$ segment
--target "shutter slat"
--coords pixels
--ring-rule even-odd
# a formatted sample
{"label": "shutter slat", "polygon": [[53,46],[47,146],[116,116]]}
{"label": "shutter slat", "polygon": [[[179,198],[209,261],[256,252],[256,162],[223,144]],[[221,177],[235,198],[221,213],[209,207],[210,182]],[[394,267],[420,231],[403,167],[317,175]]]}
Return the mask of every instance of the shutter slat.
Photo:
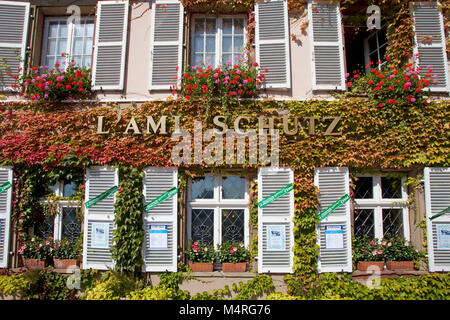
{"label": "shutter slat", "polygon": [[345,90],[345,84],[343,54],[343,45],[341,25],[341,18],[338,3],[323,3],[309,2],[308,11],[312,33],[312,52],[313,84],[313,90],[331,90],[336,89],[341,90]]}
{"label": "shutter slat", "polygon": [[[352,265],[350,221],[350,203],[346,202],[318,224],[317,231],[318,244],[320,248],[318,266],[319,272],[352,272]],[[343,168],[332,167],[328,168],[315,168],[315,184],[319,189],[319,198],[320,204],[318,209],[318,213],[326,209],[343,196],[349,193],[349,175],[348,168]],[[342,226],[343,238],[343,245],[342,249],[330,248],[326,248],[326,235],[325,230],[327,226]]]}
{"label": "shutter slat", "polygon": [[162,89],[167,90],[171,89],[171,86],[178,86],[181,74],[182,66],[183,33],[184,11],[182,3],[178,1],[172,1],[156,0],[152,6],[152,28],[151,51],[151,65],[149,85],[150,90],[158,90]]}
{"label": "shutter slat", "polygon": [[98,5],[97,13],[95,43],[94,51],[93,76],[93,90],[122,90],[123,86],[125,69],[125,61],[128,21],[128,1],[101,1]]}
{"label": "shutter slat", "polygon": [[[162,272],[166,271],[177,272],[177,193],[172,196],[168,198],[148,211],[144,213],[144,222],[143,224],[145,233],[143,251],[144,271],[149,272]],[[160,196],[174,187],[177,187],[177,183],[178,177],[176,168],[162,168],[150,167],[144,169],[145,175],[143,183],[143,190],[145,205]],[[167,226],[167,248],[150,249],[149,236],[149,225]]]}
{"label": "shutter slat", "polygon": [[266,80],[262,85],[267,88],[290,88],[291,84],[290,77],[290,59],[289,44],[290,44],[288,32],[289,28],[289,21],[287,11],[287,2],[283,0],[270,0],[272,1],[255,2],[256,40],[256,59],[262,69],[267,68],[268,72],[264,72]]}

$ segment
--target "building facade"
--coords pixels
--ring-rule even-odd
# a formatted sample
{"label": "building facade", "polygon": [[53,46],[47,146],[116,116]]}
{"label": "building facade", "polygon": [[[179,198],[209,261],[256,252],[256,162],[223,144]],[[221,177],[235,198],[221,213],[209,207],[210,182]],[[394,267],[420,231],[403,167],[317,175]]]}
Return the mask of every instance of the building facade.
{"label": "building facade", "polygon": [[[446,6],[432,1],[399,5],[395,14],[368,10],[364,3],[352,6],[335,2],[295,2],[279,0],[235,3],[184,2],[175,0],[147,1],[82,1],[74,5],[36,1],[0,1],[0,56],[2,60],[3,111],[1,124],[0,213],[0,268],[18,268],[22,263],[19,251],[23,242],[31,237],[82,240],[81,267],[103,270],[115,267],[152,272],[177,271],[179,262],[187,263],[191,241],[217,246],[229,242],[245,244],[252,256],[246,269],[263,273],[295,273],[310,267],[321,272],[354,272],[352,239],[363,236],[376,240],[396,235],[427,254],[428,264],[420,267],[431,272],[450,271],[450,216],[444,212],[450,207],[449,108],[448,97],[450,86]],[[434,80],[429,84],[428,98],[418,106],[410,96],[405,104],[367,100],[350,92],[359,77],[379,71],[398,60],[396,71],[407,65],[431,71]],[[80,99],[71,97],[57,102],[36,95],[26,98],[10,85],[31,73],[30,86],[37,82],[51,87],[38,69],[69,68],[72,61],[91,70],[91,96]],[[223,79],[218,71],[237,69],[229,75],[241,79],[252,66],[260,68],[258,89],[247,96],[238,90],[195,100],[186,85],[190,76],[210,77],[202,85],[213,86]],[[405,25],[393,18],[408,14]],[[75,88],[77,79],[61,84]],[[258,80],[246,78],[243,85]],[[228,137],[230,128],[236,136]]]}

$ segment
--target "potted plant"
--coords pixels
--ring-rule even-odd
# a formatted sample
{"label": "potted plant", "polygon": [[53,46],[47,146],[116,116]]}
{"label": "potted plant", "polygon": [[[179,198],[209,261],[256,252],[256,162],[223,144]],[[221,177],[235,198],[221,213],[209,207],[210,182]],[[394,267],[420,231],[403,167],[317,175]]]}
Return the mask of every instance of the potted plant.
{"label": "potted plant", "polygon": [[[81,99],[89,98],[92,94],[91,85],[91,69],[77,66],[76,62],[72,60],[66,64],[64,61],[62,66],[57,61],[53,68],[48,66],[30,67],[24,72],[22,76],[13,75],[9,71],[9,75],[14,78],[15,82],[12,86],[13,89],[19,90],[20,96],[27,100],[45,102],[57,102],[66,100]],[[68,58],[67,54],[63,53],[62,56]],[[19,67],[18,71],[19,73],[23,70]]]}
{"label": "potted plant", "polygon": [[383,240],[381,244],[384,245],[385,249],[386,268],[389,270],[414,270],[414,261],[418,259],[419,255],[418,251],[408,244],[408,242],[403,239],[399,237],[393,238],[387,238]]}
{"label": "potted plant", "polygon": [[215,259],[215,251],[213,245],[207,245],[198,241],[192,242],[192,240],[187,251],[189,262],[189,266],[192,271],[197,272],[213,272],[213,263]]}
{"label": "potted plant", "polygon": [[381,271],[384,269],[384,248],[379,241],[373,240],[366,236],[364,237],[355,238],[353,246],[354,247],[353,254],[354,259],[357,264],[357,269],[361,271],[366,271],[371,270],[373,271],[377,269]]}
{"label": "potted plant", "polygon": [[55,241],[53,247],[53,257],[54,265],[56,269],[66,269],[72,266],[76,266],[80,250],[80,246],[75,242],[68,241],[67,239],[64,239],[60,241]]}
{"label": "potted plant", "polygon": [[22,260],[25,267],[32,269],[41,269],[50,265],[51,259],[52,243],[52,239],[46,240],[41,240],[33,236],[29,241],[25,241],[21,247],[17,252],[22,256]]}
{"label": "potted plant", "polygon": [[245,272],[247,267],[247,263],[250,257],[250,253],[248,249],[246,249],[243,243],[232,243],[226,242],[219,246],[217,255],[218,261],[222,263],[222,272]]}

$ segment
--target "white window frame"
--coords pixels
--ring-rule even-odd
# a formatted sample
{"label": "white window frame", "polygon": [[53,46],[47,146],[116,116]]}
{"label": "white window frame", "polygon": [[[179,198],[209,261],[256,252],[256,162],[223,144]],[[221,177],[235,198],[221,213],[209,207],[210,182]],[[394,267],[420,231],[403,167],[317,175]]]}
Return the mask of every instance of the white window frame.
{"label": "white window frame", "polygon": [[[58,201],[58,205],[57,212],[54,216],[54,223],[53,238],[56,242],[62,240],[62,231],[63,225],[62,227],[63,217],[63,208],[81,208],[81,201],[71,201],[66,199],[62,199]],[[64,181],[58,181],[55,185],[55,190],[54,194],[58,197],[63,197],[64,185]],[[80,236],[83,231],[83,222],[81,218],[80,232]],[[53,200],[44,200],[43,203],[49,203]]]}
{"label": "white window frame", "polygon": [[[221,61],[222,55],[222,49],[223,27],[223,19],[232,18],[243,18],[243,30],[244,28],[243,36],[244,36],[243,40],[244,48],[247,41],[247,16],[242,14],[234,15],[221,15],[218,17],[201,14],[193,14],[191,17],[191,24],[190,39],[191,43],[189,55],[190,67],[196,65],[195,61],[194,52],[195,23],[195,19],[201,18],[205,19],[216,19],[215,52],[215,59],[214,64],[210,65],[215,68],[221,65],[225,65],[225,61]],[[234,61],[234,57],[232,57],[231,65],[238,64]]]}
{"label": "white window frame", "polygon": [[[409,218],[409,212],[407,204],[408,196],[404,183],[406,179],[405,175],[401,179],[401,188],[402,198],[382,198],[381,177],[386,177],[386,174],[357,174],[356,177],[372,177],[372,181],[373,199],[355,199],[356,205],[354,209],[373,209],[374,219],[374,237],[377,239],[383,239],[383,222],[382,209],[401,209],[402,211],[403,234],[404,240],[410,241]],[[352,223],[354,228],[354,216]]]}
{"label": "white window frame", "polygon": [[[51,22],[60,22],[64,21],[67,25],[67,41],[65,53],[66,53],[70,56],[66,56],[66,62],[65,66],[59,66],[62,67],[67,68],[69,62],[72,55],[72,50],[74,38],[75,23],[75,19],[69,19],[69,17],[58,17],[50,16],[45,18],[43,36],[43,43],[41,53],[41,65],[46,65],[46,60],[48,44],[49,26]],[[95,30],[92,36],[92,43],[91,62],[90,66],[92,69],[94,52],[93,46],[94,42]],[[86,16],[82,16],[79,20],[91,20],[95,28],[95,19]],[[48,65],[49,69],[53,69],[54,66],[49,66]]]}
{"label": "white window frame", "polygon": [[[374,52],[376,52],[379,60],[375,61],[371,61],[375,64],[377,61],[381,61],[382,63],[377,65],[377,69],[381,70],[381,67],[388,61],[384,61],[380,60],[383,58],[380,55],[380,51],[381,47],[379,41],[379,35],[380,31],[387,27],[387,23],[379,29],[380,30],[377,30],[370,35],[365,38],[364,39],[363,43],[364,49],[364,54],[365,64],[367,65],[371,62],[370,59],[370,54]],[[369,41],[371,37],[375,37],[376,41],[376,46],[377,46],[376,50],[370,52]],[[369,73],[371,68],[366,68],[366,73]],[[386,47],[388,46],[388,41],[383,45]],[[386,31],[387,33],[387,28]]]}
{"label": "white window frame", "polygon": [[215,248],[222,243],[222,218],[221,211],[224,209],[239,209],[244,210],[244,244],[247,248],[249,244],[249,185],[250,181],[245,177],[246,185],[244,199],[222,199],[222,178],[230,176],[239,176],[239,174],[213,174],[209,173],[204,176],[214,176],[214,194],[213,199],[198,199],[192,200],[192,180],[188,182],[187,209],[187,240],[189,241],[192,237],[192,228],[191,224],[192,218],[192,210],[197,209],[207,209],[214,210],[214,214],[213,243]]}

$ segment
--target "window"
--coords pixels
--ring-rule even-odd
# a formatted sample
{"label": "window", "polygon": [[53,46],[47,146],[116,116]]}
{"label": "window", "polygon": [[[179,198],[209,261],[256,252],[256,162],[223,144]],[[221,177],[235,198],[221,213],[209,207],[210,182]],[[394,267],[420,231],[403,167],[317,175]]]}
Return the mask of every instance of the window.
{"label": "window", "polygon": [[56,18],[50,17],[45,20],[44,36],[43,39],[42,65],[48,65],[51,69],[57,61],[61,66],[66,59],[61,53],[67,53],[70,59],[76,62],[78,66],[89,67],[91,66],[94,30],[94,18],[81,18],[78,25],[73,19],[71,23],[67,18]]}
{"label": "window", "polygon": [[63,183],[65,182],[57,182],[54,186],[50,186],[50,190],[57,196],[63,199],[58,201],[57,213],[53,216],[47,217],[43,224],[41,232],[44,238],[52,237],[56,240],[60,240],[65,238],[71,241],[77,241],[81,234],[81,218],[79,212],[81,209],[79,202],[69,200],[68,198],[75,195],[78,190],[78,185],[73,182]]}
{"label": "window", "polygon": [[[379,30],[376,31],[369,36],[364,40],[364,44],[365,60],[366,66],[370,62],[372,62],[380,68],[387,61],[383,61],[386,53],[387,42],[386,31],[386,25]],[[365,68],[366,72],[370,72],[370,68]],[[380,65],[375,63],[379,61],[383,62]]]}
{"label": "window", "polygon": [[195,16],[193,19],[192,46],[191,65],[199,65],[203,63],[206,65],[210,65],[215,67],[228,62],[231,64],[238,64],[238,60],[244,49],[245,43],[245,19],[242,17],[222,17],[216,18]]}
{"label": "window", "polygon": [[205,175],[207,176],[192,180],[189,186],[188,199],[189,204],[188,209],[188,222],[189,238],[195,241],[199,241],[205,243],[215,246],[226,241],[233,242],[243,242],[247,247],[248,243],[248,203],[249,199],[248,190],[248,181],[242,177],[230,175]]}
{"label": "window", "polygon": [[399,236],[409,240],[409,234],[408,211],[406,206],[407,196],[403,186],[404,178],[385,176],[383,175],[357,176],[354,182],[355,186],[354,192],[356,205],[353,212],[354,234],[355,237],[368,235],[369,237],[380,239],[388,235],[395,236]]}

